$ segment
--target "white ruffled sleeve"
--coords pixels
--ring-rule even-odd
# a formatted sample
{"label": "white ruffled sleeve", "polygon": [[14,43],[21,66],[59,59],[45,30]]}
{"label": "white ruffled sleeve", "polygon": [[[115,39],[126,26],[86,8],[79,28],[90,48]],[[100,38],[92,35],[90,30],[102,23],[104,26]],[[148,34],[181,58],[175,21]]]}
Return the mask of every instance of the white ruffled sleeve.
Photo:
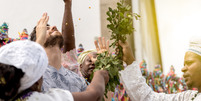
{"label": "white ruffled sleeve", "polygon": [[192,99],[196,93],[196,91],[190,91],[192,90],[186,91],[181,93],[173,94],[157,93],[153,91],[152,90],[146,83],[145,79],[142,75],[139,66],[135,60],[132,64],[127,66],[124,70],[120,71],[121,75],[120,78],[123,84],[125,89],[132,101],[191,101],[191,97]]}

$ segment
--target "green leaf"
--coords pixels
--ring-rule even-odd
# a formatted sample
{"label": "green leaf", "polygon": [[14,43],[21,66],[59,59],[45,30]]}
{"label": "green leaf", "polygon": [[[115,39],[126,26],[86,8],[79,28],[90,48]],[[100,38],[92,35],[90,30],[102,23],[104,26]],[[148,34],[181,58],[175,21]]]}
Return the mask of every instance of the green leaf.
{"label": "green leaf", "polygon": [[114,77],[111,72],[109,72],[109,75],[112,79]]}
{"label": "green leaf", "polygon": [[112,21],[112,18],[111,19],[110,17],[106,19],[110,22]]}
{"label": "green leaf", "polygon": [[121,5],[118,1],[117,4],[118,6],[122,6]]}
{"label": "green leaf", "polygon": [[110,29],[110,25],[107,25],[107,28]]}
{"label": "green leaf", "polygon": [[117,64],[119,64],[118,61],[112,61],[112,63],[116,65]]}
{"label": "green leaf", "polygon": [[112,8],[110,7],[109,6],[109,11],[112,12]]}
{"label": "green leaf", "polygon": [[118,14],[122,17],[124,17],[123,13],[121,12]]}
{"label": "green leaf", "polygon": [[126,10],[128,10],[128,12],[131,8],[131,6],[127,5]]}
{"label": "green leaf", "polygon": [[108,69],[112,66],[109,64],[104,68]]}
{"label": "green leaf", "polygon": [[101,59],[103,60],[100,60],[103,65],[105,66],[107,64],[105,60]]}
{"label": "green leaf", "polygon": [[93,72],[95,72],[99,70],[100,69],[94,69]]}
{"label": "green leaf", "polygon": [[109,11],[106,13],[109,17],[110,16],[110,12]]}

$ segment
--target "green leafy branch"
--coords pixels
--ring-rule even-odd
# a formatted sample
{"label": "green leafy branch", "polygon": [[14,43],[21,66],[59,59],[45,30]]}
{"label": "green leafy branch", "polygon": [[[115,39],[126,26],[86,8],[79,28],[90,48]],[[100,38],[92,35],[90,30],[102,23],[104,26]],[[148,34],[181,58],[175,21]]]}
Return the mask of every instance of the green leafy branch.
{"label": "green leafy branch", "polygon": [[[100,70],[105,70],[109,71],[109,76],[110,78],[108,83],[105,87],[105,95],[107,99],[107,92],[110,91],[114,92],[116,86],[120,84],[119,81],[119,69],[123,70],[123,68],[124,70],[123,65],[119,64],[120,60],[116,58],[115,58],[110,54],[106,51],[104,52],[100,54],[99,53],[97,59],[95,63],[96,68],[92,71],[94,72]],[[91,75],[90,79],[94,78],[93,77],[93,75]]]}
{"label": "green leafy branch", "polygon": [[[119,79],[119,75],[120,75],[119,71],[125,69],[123,68],[123,64],[122,55],[123,57],[122,47],[118,44],[119,40],[122,40],[120,41],[125,42],[127,38],[126,35],[128,35],[132,34],[135,29],[133,27],[133,20],[134,18],[138,20],[140,16],[137,14],[136,13],[132,14],[131,11],[131,6],[127,5],[126,7],[124,4],[124,0],[121,0],[121,1],[117,3],[117,9],[113,9],[109,7],[109,11],[107,11],[108,18],[106,19],[111,23],[107,25],[107,28],[111,30],[110,32],[112,33],[111,36],[110,40],[114,40],[114,42],[109,46],[115,48],[116,48],[116,56],[114,57],[110,54],[107,52],[101,53],[103,54],[98,54],[97,59],[96,63],[95,61],[95,66],[96,68],[92,71],[94,72],[98,70],[108,70],[110,79],[105,89],[105,95],[107,99],[107,92],[110,91],[114,92],[116,86],[120,84]],[[93,73],[90,78],[91,80],[93,77]]]}

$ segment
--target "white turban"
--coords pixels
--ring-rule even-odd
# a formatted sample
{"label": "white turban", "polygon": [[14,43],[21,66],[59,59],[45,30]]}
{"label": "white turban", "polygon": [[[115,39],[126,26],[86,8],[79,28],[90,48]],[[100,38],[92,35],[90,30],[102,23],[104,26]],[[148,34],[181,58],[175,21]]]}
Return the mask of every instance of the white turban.
{"label": "white turban", "polygon": [[92,50],[88,50],[81,53],[78,58],[78,63],[81,64],[82,64],[89,53],[94,52],[98,52],[94,49],[90,49]]}
{"label": "white turban", "polygon": [[25,90],[30,87],[41,78],[45,71],[48,65],[48,58],[45,51],[41,45],[37,43],[27,40],[25,41],[16,41],[6,45],[0,48],[0,63],[3,63],[8,65],[12,65],[19,69],[20,69],[25,73],[23,77],[20,82],[21,82],[21,86],[19,89],[19,91],[21,91]]}
{"label": "white turban", "polygon": [[201,36],[193,36],[195,37],[191,37],[189,41],[189,49],[187,51],[193,52],[201,56]]}

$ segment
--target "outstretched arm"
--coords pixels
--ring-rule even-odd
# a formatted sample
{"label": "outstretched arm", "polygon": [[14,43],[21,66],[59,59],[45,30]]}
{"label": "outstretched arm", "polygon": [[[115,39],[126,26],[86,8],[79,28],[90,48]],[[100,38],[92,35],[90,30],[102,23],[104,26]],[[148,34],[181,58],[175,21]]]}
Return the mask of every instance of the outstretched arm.
{"label": "outstretched arm", "polygon": [[86,91],[82,92],[80,92],[72,93],[74,100],[75,101],[102,101],[102,99],[104,94],[105,88],[105,83],[106,85],[109,80],[109,76],[108,71],[104,70],[98,70],[100,71],[96,71],[94,74],[94,76],[91,83],[87,88]]}
{"label": "outstretched arm", "polygon": [[[109,76],[108,74],[109,72],[105,70],[99,70],[94,73],[94,76],[92,80],[90,85],[87,88],[85,92],[74,93],[72,94],[74,98],[75,101],[101,101],[103,97],[105,89],[104,83],[105,84],[107,84],[109,80]],[[101,37],[99,37],[99,45],[98,44],[96,40],[94,43],[96,47],[97,53],[102,53],[109,50],[109,41],[106,42],[104,36],[101,41]],[[90,54],[87,55],[90,57],[91,61],[95,63],[96,59],[97,58],[92,58],[94,57]],[[100,48],[99,46],[100,45]]]}
{"label": "outstretched arm", "polygon": [[194,96],[195,92],[189,91],[184,92],[175,94],[155,93],[157,92],[152,91],[152,90],[146,83],[145,79],[142,75],[140,70],[139,65],[135,60],[133,56],[132,51],[130,46],[126,41],[125,43],[119,42],[123,49],[123,59],[127,64],[128,65],[124,70],[120,71],[121,75],[120,78],[127,93],[131,99],[133,101],[190,101],[190,99]]}
{"label": "outstretched arm", "polygon": [[71,10],[72,0],[64,0],[65,4],[65,8],[64,13],[62,27],[62,35],[64,39],[64,44],[63,53],[67,53],[66,52],[71,50],[75,48],[75,41],[74,32],[74,28],[72,14]]}

